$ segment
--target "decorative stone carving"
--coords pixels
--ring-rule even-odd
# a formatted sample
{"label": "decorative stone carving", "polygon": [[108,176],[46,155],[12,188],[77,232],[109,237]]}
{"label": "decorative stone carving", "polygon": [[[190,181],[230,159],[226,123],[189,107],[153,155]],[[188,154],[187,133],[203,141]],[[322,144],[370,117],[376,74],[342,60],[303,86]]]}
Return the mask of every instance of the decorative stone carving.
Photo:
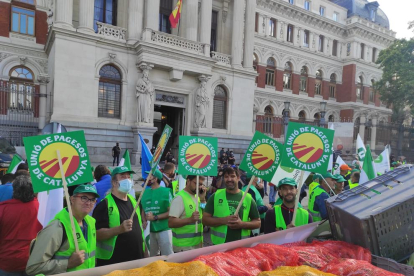
{"label": "decorative stone carving", "polygon": [[253,110],[254,114],[258,113],[259,111],[259,107],[255,104],[254,103]]}
{"label": "decorative stone carving", "polygon": [[26,61],[27,61],[27,57],[23,56],[20,56],[19,59],[20,59],[20,63],[21,65],[25,65]]}
{"label": "decorative stone carving", "polygon": [[49,83],[50,79],[51,78],[47,75],[40,75],[38,76],[38,80],[41,84],[45,84]]}
{"label": "decorative stone carving", "polygon": [[115,59],[117,55],[114,53],[108,53],[108,55],[111,61],[113,62]]}
{"label": "decorative stone carving", "polygon": [[126,40],[126,30],[127,29],[100,22],[96,22],[98,29],[98,33],[99,35],[103,35],[104,37],[116,40]]}
{"label": "decorative stone carving", "polygon": [[208,110],[210,102],[210,99],[207,93],[206,85],[208,81],[211,78],[204,76],[206,75],[202,75],[199,77],[200,83],[200,87],[197,89],[195,97],[195,113],[194,128],[206,128],[206,114]]}
{"label": "decorative stone carving", "polygon": [[151,112],[153,95],[155,91],[154,87],[152,83],[149,78],[149,71],[152,69],[153,65],[149,65],[145,63],[143,63],[138,66],[140,70],[142,70],[143,75],[141,79],[138,80],[136,87],[136,95],[138,103],[137,114],[137,123],[151,123]]}
{"label": "decorative stone carving", "polygon": [[211,57],[212,59],[217,61],[217,63],[221,63],[227,65],[231,65],[231,56],[229,55],[224,54],[217,52],[211,51]]}
{"label": "decorative stone carving", "polygon": [[54,19],[54,2],[53,0],[49,0],[47,4],[48,9],[47,16],[48,17],[47,20],[48,28],[49,28],[53,25]]}
{"label": "decorative stone carving", "polygon": [[151,37],[151,41],[165,45],[169,47],[176,47],[181,49],[182,50],[186,50],[191,52],[195,52],[200,54],[204,54],[204,44],[199,42],[188,40],[184,38],[177,36],[156,31],[152,31]]}
{"label": "decorative stone carving", "polygon": [[6,58],[10,56],[12,54],[4,53],[0,53],[0,62],[4,60]]}

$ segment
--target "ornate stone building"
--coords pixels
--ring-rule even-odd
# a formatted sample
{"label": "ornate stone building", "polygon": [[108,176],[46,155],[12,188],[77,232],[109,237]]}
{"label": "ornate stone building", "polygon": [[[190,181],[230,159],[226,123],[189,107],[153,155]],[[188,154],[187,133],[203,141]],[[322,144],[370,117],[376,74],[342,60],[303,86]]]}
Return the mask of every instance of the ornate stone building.
{"label": "ornate stone building", "polygon": [[[319,102],[327,101],[327,119],[337,121],[348,119],[359,122],[361,135],[365,128],[364,122],[387,121],[391,111],[382,106],[377,95],[370,89],[372,82],[381,78],[381,72],[374,63],[380,51],[392,42],[396,34],[389,30],[388,20],[376,3],[361,0],[185,0],[179,27],[172,30],[168,18],[177,1],[171,0],[0,0],[0,135],[12,137],[19,144],[14,132],[32,134],[49,122],[60,122],[69,130],[84,129],[93,163],[110,162],[110,150],[116,142],[132,151],[135,162],[139,162],[140,147],[138,132],[148,139],[150,146],[157,141],[164,125],[168,123],[174,130],[168,146],[175,152],[178,148],[178,135],[214,136],[219,138],[219,147],[230,148],[241,154],[246,147],[256,127],[256,118],[262,116],[282,117],[283,102],[290,101],[290,118],[312,121],[319,115]],[[372,129],[369,142],[376,144]],[[271,133],[276,137],[280,137],[281,133]]]}

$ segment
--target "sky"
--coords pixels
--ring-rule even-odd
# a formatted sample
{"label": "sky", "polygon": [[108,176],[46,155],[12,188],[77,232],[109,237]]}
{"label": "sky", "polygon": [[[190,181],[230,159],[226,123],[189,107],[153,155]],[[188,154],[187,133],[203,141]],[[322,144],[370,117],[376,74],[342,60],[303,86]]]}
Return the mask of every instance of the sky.
{"label": "sky", "polygon": [[[413,29],[408,30],[408,22],[414,20],[414,0],[376,0],[379,4],[381,9],[385,12],[388,17],[390,23],[390,27],[393,31],[397,32],[396,37],[399,38],[405,38],[410,39],[408,38],[414,37]],[[369,0],[370,3],[374,0]]]}

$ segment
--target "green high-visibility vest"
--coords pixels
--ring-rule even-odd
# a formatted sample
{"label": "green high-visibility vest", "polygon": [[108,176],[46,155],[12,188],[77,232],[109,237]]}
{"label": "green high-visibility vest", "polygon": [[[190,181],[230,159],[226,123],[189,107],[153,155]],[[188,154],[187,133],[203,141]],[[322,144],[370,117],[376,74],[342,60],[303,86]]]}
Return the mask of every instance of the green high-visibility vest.
{"label": "green high-visibility vest", "polygon": [[350,189],[352,189],[358,186],[359,184],[360,183],[355,183],[349,182]]}
{"label": "green high-visibility vest", "polygon": [[[116,243],[117,235],[111,238],[106,240],[102,240],[97,242],[97,258],[100,259],[108,260],[112,257],[114,249]],[[109,224],[109,228],[112,228],[120,226],[120,217],[119,210],[112,196],[112,194],[108,194],[105,198],[107,201],[108,208]],[[136,212],[141,230],[143,242],[143,250],[145,253],[145,239],[144,232],[142,227],[141,212],[139,206],[136,211]],[[131,202],[135,209],[136,204],[136,200],[131,195],[127,194],[127,195]]]}
{"label": "green high-visibility vest", "polygon": [[[218,189],[214,195],[214,212],[213,217],[218,217],[218,218],[230,216],[230,211],[227,199],[226,198],[226,189]],[[227,225],[223,225],[215,227],[211,227],[211,239],[214,245],[225,243],[228,228]],[[241,219],[242,221],[246,222],[250,221],[249,216],[251,206],[252,198],[250,194],[247,194],[242,204],[243,211],[243,215]],[[250,237],[251,230],[247,229],[241,229],[241,239],[245,239]],[[243,197],[244,192],[242,192]]]}
{"label": "green high-visibility vest", "polygon": [[312,193],[314,188],[320,184],[317,182],[312,182],[309,186],[309,194],[311,194]]}
{"label": "green high-visibility vest", "polygon": [[[302,208],[298,208],[294,226],[300,226],[305,225],[309,223],[309,212]],[[274,207],[276,219],[276,229],[281,230],[286,230],[287,226],[282,213],[282,209],[281,205],[278,205]]]}
{"label": "green high-visibility vest", "polygon": [[[74,268],[67,269],[67,272],[76,271],[95,267],[96,236],[95,219],[88,215],[84,219],[87,225],[87,242],[84,237],[83,233],[76,219],[74,221],[75,228],[79,249],[85,251],[85,259],[84,263]],[[69,259],[76,250],[72,232],[72,230],[69,213],[66,207],[57,214],[53,220],[59,220],[62,224],[64,226],[67,237],[69,244],[69,248],[65,251],[57,251],[52,259]]]}
{"label": "green high-visibility vest", "polygon": [[179,192],[179,182],[180,181],[176,180],[172,182],[173,196],[176,196]]}
{"label": "green high-visibility vest", "polygon": [[315,201],[316,197],[324,193],[328,194],[325,190],[318,185],[313,190],[309,198],[308,209],[308,210],[311,215],[313,219],[313,222],[321,221],[322,219],[320,212],[314,210]]}
{"label": "green high-visibility vest", "polygon": [[[194,246],[198,245],[203,242],[203,224],[201,223],[202,217],[202,211],[199,207],[200,217],[200,221],[197,228],[198,230],[196,234],[196,228],[195,223],[192,223],[179,228],[172,228],[172,237],[173,245],[177,247],[187,247]],[[196,210],[196,206],[194,206],[194,201],[192,197],[186,192],[182,190],[175,196],[181,196],[183,200],[186,218],[191,217]]]}
{"label": "green high-visibility vest", "polygon": [[[257,188],[252,185],[251,184],[250,189],[254,191],[256,200],[256,203],[257,207],[261,206],[265,206],[264,202],[261,196],[259,190],[258,192]],[[265,218],[266,213],[262,213],[264,214],[259,214],[260,218],[263,219]],[[247,188],[247,186],[244,186],[241,190],[245,192]]]}

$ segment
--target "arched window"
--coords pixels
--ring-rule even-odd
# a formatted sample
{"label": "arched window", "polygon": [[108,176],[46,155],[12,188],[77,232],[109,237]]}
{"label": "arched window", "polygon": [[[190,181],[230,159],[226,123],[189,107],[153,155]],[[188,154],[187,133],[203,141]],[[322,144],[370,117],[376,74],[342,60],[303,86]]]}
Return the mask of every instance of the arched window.
{"label": "arched window", "polygon": [[336,74],[331,74],[330,78],[329,89],[329,97],[332,98],[336,98],[336,78],[337,80]]}
{"label": "arched window", "polygon": [[99,84],[98,110],[98,117],[116,118],[120,118],[121,102],[121,96],[122,78],[120,73],[118,69],[112,65],[106,65],[101,68],[99,73],[100,77]]}
{"label": "arched window", "polygon": [[320,113],[318,112],[319,113],[315,113],[314,116],[314,122],[318,124],[319,124],[320,118]]}
{"label": "arched window", "polygon": [[264,133],[271,134],[269,133],[273,133],[272,123],[273,117],[274,111],[273,113],[273,109],[269,104],[265,109],[265,115],[263,129]]}
{"label": "arched window", "polygon": [[315,87],[315,95],[322,95],[322,82],[323,74],[321,70],[317,70],[316,74]]}
{"label": "arched window", "polygon": [[214,93],[213,114],[213,128],[222,129],[226,129],[227,113],[227,93],[223,86],[217,86],[215,89]]}
{"label": "arched window", "polygon": [[369,95],[369,101],[373,103],[375,102],[375,98],[376,94],[375,96],[376,93],[374,89],[375,81],[373,78],[371,81],[371,85]]}
{"label": "arched window", "polygon": [[287,89],[292,89],[292,64],[290,62],[286,62],[284,72],[283,80],[284,88]]}
{"label": "arched window", "polygon": [[328,118],[329,123],[330,122],[334,122],[334,115],[330,115]]}
{"label": "arched window", "polygon": [[28,110],[33,110],[33,104],[35,92],[34,85],[33,81],[34,79],[33,73],[28,68],[21,66],[13,68],[10,72],[10,86],[11,90],[9,100],[9,109]]}
{"label": "arched window", "polygon": [[272,58],[268,58],[267,62],[266,73],[266,85],[273,86],[274,86],[275,76],[275,66],[276,68],[275,60]]}
{"label": "arched window", "polygon": [[298,115],[299,119],[299,121],[303,122],[306,121],[306,113],[303,109],[302,111],[300,111]]}
{"label": "arched window", "polygon": [[300,86],[300,92],[308,93],[307,92],[307,86],[308,74],[308,70],[306,66],[303,66],[301,69]]}
{"label": "arched window", "polygon": [[358,79],[357,87],[356,92],[357,99],[362,100],[364,99],[363,90],[364,90],[363,87],[363,78],[361,75]]}

